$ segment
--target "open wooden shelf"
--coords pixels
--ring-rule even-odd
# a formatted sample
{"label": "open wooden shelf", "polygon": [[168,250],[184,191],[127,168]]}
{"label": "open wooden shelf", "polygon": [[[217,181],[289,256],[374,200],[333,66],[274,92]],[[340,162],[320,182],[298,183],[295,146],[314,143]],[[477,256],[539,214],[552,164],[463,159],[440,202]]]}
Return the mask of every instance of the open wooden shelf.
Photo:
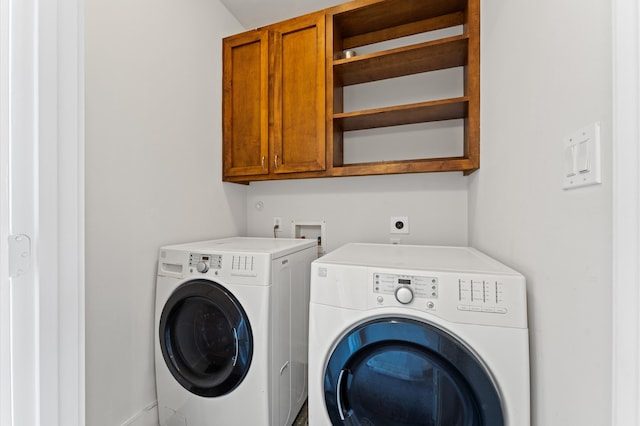
{"label": "open wooden shelf", "polygon": [[468,112],[468,98],[464,97],[453,99],[441,100],[396,106],[387,107],[367,110],[334,114],[334,123],[342,128],[343,131],[351,131],[420,123],[465,118]]}
{"label": "open wooden shelf", "polygon": [[343,39],[359,35],[395,28],[425,20],[438,18],[458,12],[465,12],[467,8],[467,0],[364,0],[355,2],[348,2],[328,10],[334,17],[334,26],[338,27]]}
{"label": "open wooden shelf", "polygon": [[346,59],[335,60],[333,64],[334,78],[344,86],[352,85],[426,72],[463,66],[467,63],[468,35],[461,35],[442,39],[364,55]]}
{"label": "open wooden shelf", "polygon": [[450,14],[408,23],[396,27],[388,28],[343,38],[342,43],[343,49],[349,49],[355,47],[373,44],[381,42],[422,33],[464,24],[464,12],[455,12]]}
{"label": "open wooden shelf", "polygon": [[410,160],[400,160],[377,162],[347,164],[334,167],[332,171],[332,176],[357,176],[370,175],[391,174],[414,173],[457,171],[468,173],[475,169],[473,162],[463,157],[447,157],[441,158]]}
{"label": "open wooden shelf", "polygon": [[[480,67],[479,54],[479,0],[357,0],[331,9],[327,37],[327,87],[328,123],[328,151],[332,165],[328,171],[331,176],[352,176],[356,175],[459,171],[469,174],[479,167],[479,71]],[[460,119],[464,136],[453,143],[460,144],[461,157],[428,158],[344,164],[343,154],[346,134],[352,131],[448,120]],[[354,85],[462,67],[462,76],[458,82],[464,94],[459,97],[438,99],[408,104],[344,112],[344,99],[353,92],[346,93],[343,88]],[[377,44],[395,39],[395,47],[342,59],[342,52],[366,46],[368,51]],[[418,43],[404,37],[415,36],[431,40]],[[428,86],[418,88],[430,99]],[[437,30],[449,30],[439,33],[431,33]]]}

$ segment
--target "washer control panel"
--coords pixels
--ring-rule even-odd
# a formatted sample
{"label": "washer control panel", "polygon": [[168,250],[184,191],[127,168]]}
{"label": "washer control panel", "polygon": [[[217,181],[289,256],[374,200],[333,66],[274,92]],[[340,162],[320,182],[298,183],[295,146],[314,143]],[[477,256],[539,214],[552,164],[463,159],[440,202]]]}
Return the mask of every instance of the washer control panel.
{"label": "washer control panel", "polygon": [[437,277],[413,275],[405,275],[385,273],[379,273],[375,272],[373,279],[373,292],[382,295],[393,295],[400,304],[408,304],[412,302],[414,298],[438,299],[439,290],[438,281]]}
{"label": "washer control panel", "polygon": [[222,255],[216,255],[197,253],[190,253],[189,260],[189,267],[192,272],[195,270],[201,273],[207,273],[211,269],[221,269],[222,265]]}

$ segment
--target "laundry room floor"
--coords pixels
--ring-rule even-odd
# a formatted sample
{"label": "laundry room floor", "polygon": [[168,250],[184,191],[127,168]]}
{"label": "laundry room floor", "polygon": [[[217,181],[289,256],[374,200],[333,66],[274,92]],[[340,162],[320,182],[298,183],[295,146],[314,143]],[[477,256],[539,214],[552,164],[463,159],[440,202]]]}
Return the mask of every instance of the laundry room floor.
{"label": "laundry room floor", "polygon": [[299,413],[292,426],[307,426],[308,424],[308,404],[306,401]]}

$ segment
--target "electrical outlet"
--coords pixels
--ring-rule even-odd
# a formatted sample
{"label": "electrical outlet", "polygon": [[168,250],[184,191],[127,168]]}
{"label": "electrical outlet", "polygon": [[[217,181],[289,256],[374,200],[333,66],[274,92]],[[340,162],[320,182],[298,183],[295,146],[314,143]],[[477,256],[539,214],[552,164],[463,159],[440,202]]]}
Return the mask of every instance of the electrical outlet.
{"label": "electrical outlet", "polygon": [[280,217],[273,217],[273,224],[274,228],[277,227],[279,228],[277,229],[282,229],[282,218]]}
{"label": "electrical outlet", "polygon": [[390,221],[390,234],[409,234],[409,218],[406,216],[391,216]]}

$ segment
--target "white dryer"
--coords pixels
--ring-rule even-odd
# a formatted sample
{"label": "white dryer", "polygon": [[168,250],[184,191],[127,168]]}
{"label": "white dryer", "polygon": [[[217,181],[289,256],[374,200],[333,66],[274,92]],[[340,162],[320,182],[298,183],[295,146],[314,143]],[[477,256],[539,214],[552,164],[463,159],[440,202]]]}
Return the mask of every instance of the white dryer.
{"label": "white dryer", "polygon": [[362,244],[348,244],[313,262],[311,275],[309,355],[309,424],[313,426],[328,425],[529,426],[530,420],[529,354],[525,280],[522,275],[472,248]]}
{"label": "white dryer", "polygon": [[317,256],[317,242],[295,239],[249,238],[230,238],[162,247],[159,254],[155,312],[155,370],[160,426],[259,425],[291,425],[307,397],[308,306],[310,264]]}

